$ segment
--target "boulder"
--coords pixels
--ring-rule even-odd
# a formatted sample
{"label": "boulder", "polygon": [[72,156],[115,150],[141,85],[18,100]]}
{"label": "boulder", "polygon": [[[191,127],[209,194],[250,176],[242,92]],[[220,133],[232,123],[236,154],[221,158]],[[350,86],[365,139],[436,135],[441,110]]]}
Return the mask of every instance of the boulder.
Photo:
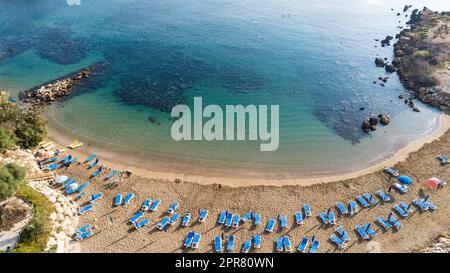
{"label": "boulder", "polygon": [[383,125],[388,125],[391,121],[391,120],[390,116],[385,113],[383,113],[379,115],[380,123]]}
{"label": "boulder", "polygon": [[369,118],[369,124],[372,126],[376,126],[378,123],[378,119],[374,117],[370,117],[372,118]]}
{"label": "boulder", "polygon": [[386,72],[392,73],[396,71],[396,69],[394,65],[392,64],[386,64],[385,67]]}
{"label": "boulder", "polygon": [[371,125],[368,121],[365,121],[362,123],[362,127],[361,127],[364,132],[368,133],[371,129]]}
{"label": "boulder", "polygon": [[385,64],[383,59],[379,58],[376,58],[375,61],[376,66],[379,67],[384,67]]}

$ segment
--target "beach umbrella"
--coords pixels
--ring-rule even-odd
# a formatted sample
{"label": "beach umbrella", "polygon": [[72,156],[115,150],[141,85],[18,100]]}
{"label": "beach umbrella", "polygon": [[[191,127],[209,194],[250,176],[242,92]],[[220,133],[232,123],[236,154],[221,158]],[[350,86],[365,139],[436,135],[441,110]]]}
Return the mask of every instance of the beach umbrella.
{"label": "beach umbrella", "polygon": [[408,176],[399,176],[398,179],[399,182],[403,184],[412,184],[413,182],[412,178],[411,178]]}
{"label": "beach umbrella", "polygon": [[428,179],[426,182],[427,187],[432,188],[436,188],[441,184],[441,180],[435,177],[431,177],[433,178]]}
{"label": "beach umbrella", "polygon": [[61,184],[68,179],[68,177],[64,175],[56,177],[55,182],[57,184]]}

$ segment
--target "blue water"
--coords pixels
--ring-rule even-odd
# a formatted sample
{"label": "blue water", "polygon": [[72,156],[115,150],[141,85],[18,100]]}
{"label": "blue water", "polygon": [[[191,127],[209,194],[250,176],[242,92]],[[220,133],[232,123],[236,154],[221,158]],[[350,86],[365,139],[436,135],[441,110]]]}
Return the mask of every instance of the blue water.
{"label": "blue water", "polygon": [[[420,114],[414,113],[397,98],[406,92],[395,74],[388,74],[373,65],[375,56],[392,58],[392,47],[381,48],[373,39],[397,34],[399,25],[404,26],[408,18],[395,15],[406,3],[420,9],[424,4],[435,10],[450,10],[449,1],[327,0],[312,1],[274,0],[182,0],[163,1],[143,0],[81,0],[80,6],[70,6],[64,0],[18,1],[0,1],[0,87],[14,94],[94,63],[105,63],[107,68],[78,89],[75,94],[63,103],[51,107],[50,124],[90,144],[104,145],[151,159],[189,161],[195,174],[195,165],[218,167],[232,164],[257,168],[278,169],[290,176],[303,176],[339,173],[362,168],[388,157],[411,141],[431,134],[437,125],[438,112],[425,106]],[[205,104],[280,104],[280,148],[275,152],[265,153],[259,152],[259,142],[175,142],[170,135],[171,120],[169,111],[177,103],[192,104],[193,96],[202,96]],[[361,132],[360,125],[365,118],[387,111],[393,118],[393,123],[368,135]],[[378,80],[380,76],[390,78],[383,88]]]}

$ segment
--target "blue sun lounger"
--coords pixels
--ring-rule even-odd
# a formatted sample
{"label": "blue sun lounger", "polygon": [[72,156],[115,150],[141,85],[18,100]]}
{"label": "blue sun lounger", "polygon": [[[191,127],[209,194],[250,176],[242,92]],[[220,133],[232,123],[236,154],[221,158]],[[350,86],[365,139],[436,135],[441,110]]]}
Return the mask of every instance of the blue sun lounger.
{"label": "blue sun lounger", "polygon": [[353,200],[349,202],[349,213],[351,216],[357,213],[358,211],[358,206],[356,202],[356,201]]}
{"label": "blue sun lounger", "polygon": [[160,230],[161,230],[165,229],[168,224],[169,224],[170,220],[170,218],[168,217],[163,218],[160,222],[159,221],[156,225],[156,227]]}
{"label": "blue sun lounger", "polygon": [[56,162],[58,159],[57,157],[53,157],[48,159],[47,159],[45,163],[47,164]]}
{"label": "blue sun lounger", "polygon": [[107,180],[108,180],[119,174],[120,173],[116,170],[113,171],[108,175],[104,178]]}
{"label": "blue sun lounger", "polygon": [[235,239],[234,235],[230,235],[228,238],[227,248],[227,252],[229,252],[233,251],[234,245],[234,237]]}
{"label": "blue sun lounger", "polygon": [[141,218],[144,214],[145,213],[141,211],[137,211],[139,212],[136,212],[132,218],[130,219],[130,223],[134,224],[135,222]]}
{"label": "blue sun lounger", "polygon": [[79,228],[76,232],[77,235],[82,233],[90,229],[91,229],[91,225],[89,224],[87,224]]}
{"label": "blue sun lounger", "polygon": [[85,182],[81,184],[78,188],[75,189],[75,192],[80,192],[84,190],[87,185],[88,185],[89,181],[85,181]]}
{"label": "blue sun lounger", "polygon": [[92,163],[89,165],[88,169],[92,169],[93,168],[99,163],[99,159],[97,157],[96,160]]}
{"label": "blue sun lounger", "polygon": [[330,208],[327,213],[328,221],[329,224],[331,225],[335,225],[336,223],[335,215],[333,211],[330,209],[332,208]]}
{"label": "blue sun lounger", "polygon": [[83,160],[83,164],[87,163],[91,161],[97,157],[97,156],[98,155],[94,154],[89,157],[84,161]]}
{"label": "blue sun lounger", "polygon": [[63,165],[64,165],[72,159],[72,156],[70,155],[68,155],[59,162]]}
{"label": "blue sun lounger", "polygon": [[398,183],[394,183],[393,185],[394,189],[396,189],[399,193],[404,194],[408,191],[408,188],[405,186]]}
{"label": "blue sun lounger", "polygon": [[188,212],[187,211],[184,215],[183,219],[182,220],[181,226],[184,227],[185,227],[189,224],[191,216],[192,215]]}
{"label": "blue sun lounger", "polygon": [[304,222],[303,215],[301,211],[297,212],[296,212],[295,216],[296,224],[299,225],[303,224]]}
{"label": "blue sun lounger", "polygon": [[311,217],[312,215],[312,213],[311,208],[309,204],[305,203],[304,206],[305,219],[306,218]]}
{"label": "blue sun lounger", "polygon": [[91,176],[93,178],[94,178],[101,174],[103,170],[103,167],[99,167],[96,172],[92,173]]}
{"label": "blue sun lounger", "polygon": [[281,228],[283,229],[287,228],[287,219],[285,215],[279,215],[278,217],[279,223]]}
{"label": "blue sun lounger", "polygon": [[195,233],[194,236],[194,238],[192,242],[192,248],[196,249],[197,248],[198,248],[201,238],[201,234],[199,233]]}
{"label": "blue sun lounger", "polygon": [[128,194],[124,197],[123,204],[124,205],[125,205],[129,204],[134,197],[134,193],[130,193]]}
{"label": "blue sun lounger", "polygon": [[64,181],[63,181],[62,185],[63,187],[68,184],[72,182],[72,181],[76,181],[71,178],[68,178]]}
{"label": "blue sun lounger", "polygon": [[251,244],[251,240],[247,239],[249,240],[245,240],[243,244],[241,249],[241,253],[248,253],[249,249],[250,251]]}
{"label": "blue sun lounger", "polygon": [[367,223],[369,224],[363,224],[362,226],[368,235],[372,238],[376,236],[376,232],[371,228],[371,224]]}
{"label": "blue sun lounger", "polygon": [[336,207],[338,208],[339,212],[341,215],[345,215],[348,214],[348,210],[346,206],[342,203],[339,201],[337,202],[336,203]]}
{"label": "blue sun lounger", "polygon": [[140,208],[141,211],[147,211],[149,209],[151,201],[151,199],[146,199],[143,203]]}
{"label": "blue sun lounger", "polygon": [[325,213],[321,212],[319,212],[318,217],[324,225],[325,225],[329,224],[329,220]]}
{"label": "blue sun lounger", "polygon": [[218,220],[218,224],[224,224],[226,219],[227,213],[226,211],[222,211],[219,215]]}
{"label": "blue sun lounger", "polygon": [[68,183],[63,186],[63,189],[65,189],[69,188],[69,186],[77,182],[75,181],[77,180],[70,180]]}
{"label": "blue sun lounger", "polygon": [[171,214],[175,212],[178,208],[178,202],[174,201],[176,202],[173,202],[167,210],[166,213]]}
{"label": "blue sun lounger", "polygon": [[258,213],[254,214],[254,224],[255,226],[259,226],[260,224],[260,215],[261,214]]}
{"label": "blue sun lounger", "polygon": [[357,195],[359,196],[356,196],[357,201],[365,208],[369,207],[370,205],[361,195]]}
{"label": "blue sun lounger", "polygon": [[248,220],[252,218],[253,212],[249,212],[245,214],[241,219],[242,222],[244,223],[248,221]]}
{"label": "blue sun lounger", "polygon": [[122,196],[121,194],[117,194],[114,201],[114,206],[117,206],[121,205],[122,201]]}
{"label": "blue sun lounger", "polygon": [[149,219],[145,219],[139,222],[134,222],[134,226],[136,230],[138,230],[150,223],[150,220]]}
{"label": "blue sun lounger", "polygon": [[444,155],[440,154],[442,155],[439,155],[437,158],[440,162],[442,165],[450,164],[448,163],[450,162],[448,157]]}
{"label": "blue sun lounger", "polygon": [[312,242],[311,247],[309,251],[309,253],[316,253],[319,247],[320,243],[315,237],[312,238],[314,238]]}
{"label": "blue sun lounger", "polygon": [[285,252],[292,252],[292,246],[290,241],[289,236],[284,236],[283,239],[283,243]]}
{"label": "blue sun lounger", "polygon": [[330,241],[336,244],[339,248],[340,249],[344,249],[345,247],[345,242],[341,239],[335,234],[333,232],[330,237]]}
{"label": "blue sun lounger", "polygon": [[91,195],[89,202],[92,203],[98,200],[102,199],[103,195],[103,193],[98,193],[94,195]]}
{"label": "blue sun lounger", "polygon": [[227,212],[225,224],[225,227],[231,227],[233,218],[233,214],[231,212]]}
{"label": "blue sun lounger", "polygon": [[433,204],[428,201],[424,201],[426,202],[422,202],[423,204],[429,208],[429,210],[433,211],[437,209],[438,208],[437,206]]}
{"label": "blue sun lounger", "polygon": [[265,231],[269,233],[272,233],[274,230],[275,223],[275,219],[274,218],[270,218],[267,224]]}
{"label": "blue sun lounger", "polygon": [[396,204],[395,206],[394,204],[393,210],[397,212],[402,218],[406,218],[408,216],[408,212],[403,209],[400,205],[401,204]]}
{"label": "blue sun lounger", "polygon": [[184,245],[183,243],[184,247],[190,247],[192,243],[194,236],[194,232],[192,231],[190,231],[185,238],[184,243]]}
{"label": "blue sun lounger", "polygon": [[174,224],[179,218],[181,216],[177,213],[175,213],[175,215],[174,213],[170,219],[169,223],[168,224],[170,225]]}
{"label": "blue sun lounger", "polygon": [[384,170],[385,174],[386,173],[392,176],[392,177],[396,177],[399,176],[398,172],[394,169],[390,167],[386,168]]}
{"label": "blue sun lounger", "polygon": [[238,228],[239,226],[240,217],[239,214],[235,214],[233,217],[232,226],[234,228]]}
{"label": "blue sun lounger", "polygon": [[199,223],[201,223],[205,222],[208,215],[208,210],[203,210],[200,214],[198,220]]}
{"label": "blue sun lounger", "polygon": [[378,216],[377,221],[385,230],[387,230],[393,227],[388,221],[381,217],[379,217]]}
{"label": "blue sun lounger", "polygon": [[217,235],[215,238],[215,244],[214,242],[215,248],[215,252],[219,253],[222,252],[222,243],[221,236]]}
{"label": "blue sun lounger", "polygon": [[152,204],[149,209],[151,212],[156,211],[159,206],[161,202],[161,200],[160,199],[156,199]]}
{"label": "blue sun lounger", "polygon": [[259,234],[255,235],[253,237],[253,246],[255,249],[259,249],[261,246],[261,235]]}
{"label": "blue sun lounger", "polygon": [[412,204],[409,204],[409,205],[403,201],[402,201],[399,203],[402,208],[408,213],[409,213],[413,210],[411,208]]}
{"label": "blue sun lounger", "polygon": [[378,192],[377,190],[377,194],[384,202],[388,202],[392,200],[391,199],[390,195],[389,195],[385,193],[381,190],[379,190]]}
{"label": "blue sun lounger", "polygon": [[361,238],[366,240],[370,239],[370,237],[367,233],[365,229],[361,226],[357,224],[355,229],[357,232],[361,237]]}
{"label": "blue sun lounger", "polygon": [[63,165],[68,166],[74,163],[78,160],[78,157],[74,157],[76,158],[73,158],[68,161]]}
{"label": "blue sun lounger", "polygon": [[397,220],[393,214],[392,213],[388,216],[388,220],[397,228],[395,229],[400,229],[402,227],[401,223]]}
{"label": "blue sun lounger", "polygon": [[350,239],[347,233],[343,228],[344,227],[340,226],[337,229],[338,234],[339,234],[344,242],[346,242],[350,240]]}
{"label": "blue sun lounger", "polygon": [[279,252],[283,252],[283,242],[282,238],[277,237],[276,240],[276,251]]}
{"label": "blue sun lounger", "polygon": [[75,238],[77,241],[81,241],[85,239],[90,236],[92,232],[91,230],[88,230],[80,234],[77,234],[75,237]]}
{"label": "blue sun lounger", "polygon": [[425,204],[417,199],[414,199],[412,203],[418,207],[421,211],[426,211],[430,208],[429,207],[425,205]]}
{"label": "blue sun lounger", "polygon": [[81,207],[79,210],[79,214],[82,215],[83,215],[87,213],[93,209],[93,204],[90,204],[84,207]]}
{"label": "blue sun lounger", "polygon": [[364,193],[363,195],[366,200],[367,200],[374,206],[378,204],[378,202],[374,197],[373,195],[368,193]]}
{"label": "blue sun lounger", "polygon": [[307,237],[303,237],[303,238],[297,249],[302,253],[305,253],[306,251],[306,249],[309,243],[309,239]]}
{"label": "blue sun lounger", "polygon": [[59,168],[60,166],[59,164],[55,163],[56,164],[52,164],[48,166],[47,165],[47,170],[52,171],[53,171]]}

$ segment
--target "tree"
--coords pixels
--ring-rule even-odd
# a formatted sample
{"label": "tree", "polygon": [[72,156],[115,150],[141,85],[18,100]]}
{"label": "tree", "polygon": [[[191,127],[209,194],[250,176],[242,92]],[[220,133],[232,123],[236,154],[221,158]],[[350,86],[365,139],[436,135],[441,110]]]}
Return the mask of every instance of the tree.
{"label": "tree", "polygon": [[4,200],[11,197],[15,195],[20,186],[24,182],[25,176],[25,168],[24,168],[12,163],[0,166],[0,201]]}
{"label": "tree", "polygon": [[17,138],[17,143],[21,148],[29,149],[36,148],[39,144],[45,137],[47,133],[45,123],[36,113],[31,111],[28,111],[23,113],[21,118],[18,122],[14,131],[15,135]]}
{"label": "tree", "polygon": [[8,130],[0,124],[0,153],[4,151],[5,150],[12,149],[16,145],[15,141],[15,137],[13,133],[12,132]]}

